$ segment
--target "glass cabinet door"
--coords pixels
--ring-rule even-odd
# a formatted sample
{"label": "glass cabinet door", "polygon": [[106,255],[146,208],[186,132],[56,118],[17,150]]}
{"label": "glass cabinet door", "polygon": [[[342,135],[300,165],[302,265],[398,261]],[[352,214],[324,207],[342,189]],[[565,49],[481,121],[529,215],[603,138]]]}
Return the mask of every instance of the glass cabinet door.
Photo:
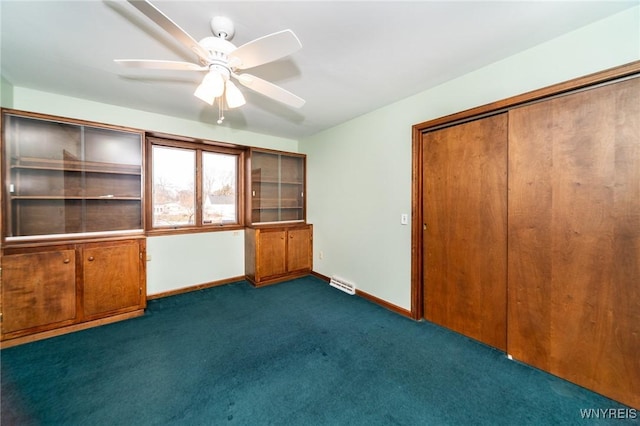
{"label": "glass cabinet door", "polygon": [[250,219],[253,224],[285,222],[303,222],[305,218],[304,186],[305,182],[305,156],[278,152],[251,150],[251,186],[250,195],[251,215]]}
{"label": "glass cabinet door", "polygon": [[5,237],[32,237],[53,235],[135,230],[142,230],[142,133],[94,127],[5,113],[4,118],[4,173],[6,209],[5,214]]}

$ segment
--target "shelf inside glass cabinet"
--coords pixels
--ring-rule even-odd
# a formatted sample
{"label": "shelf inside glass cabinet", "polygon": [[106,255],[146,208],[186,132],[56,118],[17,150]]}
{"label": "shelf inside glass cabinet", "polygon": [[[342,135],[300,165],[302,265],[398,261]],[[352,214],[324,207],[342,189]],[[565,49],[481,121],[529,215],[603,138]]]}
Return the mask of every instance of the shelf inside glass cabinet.
{"label": "shelf inside glass cabinet", "polygon": [[305,201],[304,197],[305,183],[305,159],[303,155],[278,152],[253,150],[251,158],[251,190],[250,199],[252,223],[263,223],[297,221],[305,221]]}
{"label": "shelf inside glass cabinet", "polygon": [[8,204],[6,212],[9,225],[5,237],[26,237],[93,232],[104,232],[142,229],[142,133],[94,127],[71,123],[10,114],[5,114],[5,185]]}

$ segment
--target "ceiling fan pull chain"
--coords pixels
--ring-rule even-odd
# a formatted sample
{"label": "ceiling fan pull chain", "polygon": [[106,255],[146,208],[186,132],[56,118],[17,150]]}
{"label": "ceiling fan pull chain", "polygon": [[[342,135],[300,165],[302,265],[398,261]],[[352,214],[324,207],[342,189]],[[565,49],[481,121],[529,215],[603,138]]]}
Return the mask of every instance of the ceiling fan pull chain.
{"label": "ceiling fan pull chain", "polygon": [[219,119],[217,120],[217,124],[222,124],[222,123],[224,119],[224,109],[223,98],[221,95],[218,99]]}

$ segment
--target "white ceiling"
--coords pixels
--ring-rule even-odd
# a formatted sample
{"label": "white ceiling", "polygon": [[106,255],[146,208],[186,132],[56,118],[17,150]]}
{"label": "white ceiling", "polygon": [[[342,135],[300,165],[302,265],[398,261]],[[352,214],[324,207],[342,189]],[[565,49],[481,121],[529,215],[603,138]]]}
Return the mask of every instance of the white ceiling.
{"label": "white ceiling", "polygon": [[[237,46],[262,36],[287,28],[293,30],[304,47],[287,58],[248,71],[283,87],[308,101],[300,110],[290,108],[243,88],[248,105],[225,113],[224,126],[295,139],[305,137],[426,89],[638,4],[638,1],[383,1],[157,1],[152,2],[196,40],[210,35],[209,19],[217,14],[227,16],[235,22],[236,34],[232,42]],[[114,63],[112,59],[159,59],[197,62],[195,56],[127,2],[107,0],[77,1],[20,1],[0,0],[1,28],[1,74],[13,85],[204,122],[216,126],[217,110],[194,97],[193,92],[202,77],[202,73],[127,69]],[[525,77],[527,70],[514,70]]]}

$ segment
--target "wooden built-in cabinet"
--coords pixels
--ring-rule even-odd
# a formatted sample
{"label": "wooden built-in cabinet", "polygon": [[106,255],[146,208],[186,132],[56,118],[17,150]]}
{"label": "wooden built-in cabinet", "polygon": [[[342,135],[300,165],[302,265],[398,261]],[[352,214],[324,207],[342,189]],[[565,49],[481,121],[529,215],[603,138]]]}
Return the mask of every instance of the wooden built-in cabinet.
{"label": "wooden built-in cabinet", "polygon": [[2,225],[1,338],[3,347],[143,314],[146,302],[145,246],[143,216],[143,132],[136,130],[19,111],[2,109]]}
{"label": "wooden built-in cabinet", "polygon": [[6,248],[2,257],[2,312],[1,335],[4,347],[19,343],[104,323],[134,317],[142,314],[146,304],[145,256],[146,246],[144,238],[17,248]]}
{"label": "wooden built-in cabinet", "polygon": [[424,317],[505,351],[514,358],[636,408],[640,408],[640,62],[629,65],[547,89],[480,108],[477,113],[464,112],[416,126],[416,141],[420,144],[422,219],[419,228],[422,247]]}
{"label": "wooden built-in cabinet", "polygon": [[305,195],[306,175],[306,156],[302,154],[251,148],[247,156],[247,170],[250,175],[247,180],[246,203],[248,227],[245,232],[245,273],[248,280],[256,286],[266,285],[309,274],[312,269],[312,225],[306,223]]}
{"label": "wooden built-in cabinet", "polygon": [[245,230],[245,271],[247,278],[253,285],[258,286],[266,285],[309,274],[312,269],[312,224],[297,224],[297,225],[270,227],[250,227]]}

